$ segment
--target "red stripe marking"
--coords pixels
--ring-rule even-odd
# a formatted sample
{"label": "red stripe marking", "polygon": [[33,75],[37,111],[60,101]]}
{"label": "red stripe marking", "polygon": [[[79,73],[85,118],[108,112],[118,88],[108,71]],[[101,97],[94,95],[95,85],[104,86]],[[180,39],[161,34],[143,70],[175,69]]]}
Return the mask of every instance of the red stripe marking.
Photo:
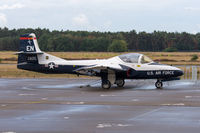
{"label": "red stripe marking", "polygon": [[36,37],[32,38],[33,37],[20,37],[20,40],[34,40],[32,39],[36,40]]}
{"label": "red stripe marking", "polygon": [[131,69],[128,69],[127,73],[127,77],[128,77],[132,76],[130,75],[131,73]]}

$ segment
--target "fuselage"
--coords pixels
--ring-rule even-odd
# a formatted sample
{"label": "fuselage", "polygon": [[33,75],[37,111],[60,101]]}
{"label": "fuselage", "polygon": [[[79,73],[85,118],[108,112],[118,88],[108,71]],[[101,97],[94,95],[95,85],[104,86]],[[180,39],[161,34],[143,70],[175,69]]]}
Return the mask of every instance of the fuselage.
{"label": "fuselage", "polygon": [[[68,73],[69,74],[77,74],[76,70],[82,67],[93,66],[93,65],[102,64],[102,66],[105,64],[112,66],[119,67],[125,67],[126,71],[116,71],[116,76],[125,79],[166,79],[175,78],[180,76],[184,73],[178,68],[172,66],[160,64],[154,62],[146,63],[143,64],[139,62],[137,63],[133,63],[125,62],[119,58],[119,56],[107,59],[87,60],[65,60],[45,53],[45,57],[44,55],[37,54],[39,55],[32,55],[34,56],[26,61],[28,62],[18,63],[18,68],[21,69],[39,72],[49,74],[55,73],[64,74]],[[101,72],[100,71],[93,75],[94,76],[101,76]]]}

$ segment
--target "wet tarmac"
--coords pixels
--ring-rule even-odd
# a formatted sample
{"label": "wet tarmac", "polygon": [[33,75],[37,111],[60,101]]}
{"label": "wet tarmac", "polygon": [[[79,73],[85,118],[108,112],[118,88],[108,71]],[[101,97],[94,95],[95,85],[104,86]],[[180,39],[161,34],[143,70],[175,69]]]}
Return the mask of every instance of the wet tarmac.
{"label": "wet tarmac", "polygon": [[[56,133],[54,132],[63,133],[133,133],[186,133],[190,132],[195,133],[199,133],[200,129],[200,82],[189,81],[183,80],[164,83],[164,90],[156,90],[154,86],[155,80],[139,80],[135,81],[127,80],[124,88],[118,88],[115,86],[108,90],[102,90],[99,81],[88,79],[0,79],[0,133]],[[94,84],[90,87],[86,86],[88,84]]]}

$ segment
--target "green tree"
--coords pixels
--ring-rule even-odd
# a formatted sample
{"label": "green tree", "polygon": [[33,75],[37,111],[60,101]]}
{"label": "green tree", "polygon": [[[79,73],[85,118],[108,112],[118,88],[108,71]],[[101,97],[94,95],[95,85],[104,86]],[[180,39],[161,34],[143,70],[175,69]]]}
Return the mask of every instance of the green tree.
{"label": "green tree", "polygon": [[38,41],[39,45],[40,45],[40,49],[45,51],[46,50],[47,50],[48,43],[48,39],[49,39],[52,37],[48,34],[45,34],[41,35],[41,36]]}
{"label": "green tree", "polygon": [[[92,51],[96,52],[107,51],[128,51],[126,50],[133,51],[171,51],[173,47],[178,51],[196,51],[200,50],[200,33],[194,34],[187,33],[185,32],[181,33],[175,32],[165,32],[155,31],[152,33],[140,32],[138,33],[134,30],[127,32],[98,32],[92,31],[94,32],[82,31],[62,31],[64,30],[59,31],[57,30],[51,31],[48,29],[35,28],[37,29],[28,28],[14,29],[11,30],[5,27],[6,28],[0,28],[0,50],[10,50],[17,51],[19,47],[19,36],[24,34],[31,33],[36,33],[37,37],[41,50],[46,51]],[[115,44],[117,46],[110,45],[116,40],[121,40],[127,44],[123,46]]]}
{"label": "green tree", "polygon": [[176,52],[178,50],[176,48],[170,47],[163,50],[165,52]]}
{"label": "green tree", "polygon": [[124,35],[128,44],[128,49],[134,51],[136,51],[138,48],[138,36],[135,30],[133,30],[129,32]]}
{"label": "green tree", "polygon": [[113,40],[113,42],[109,45],[108,50],[108,51],[113,52],[124,52],[128,50],[127,48],[127,44],[126,41],[122,40]]}

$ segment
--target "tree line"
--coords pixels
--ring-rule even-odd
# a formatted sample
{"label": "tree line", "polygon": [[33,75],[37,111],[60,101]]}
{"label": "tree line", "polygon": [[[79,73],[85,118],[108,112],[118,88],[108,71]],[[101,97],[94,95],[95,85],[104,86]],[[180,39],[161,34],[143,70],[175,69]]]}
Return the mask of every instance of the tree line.
{"label": "tree line", "polygon": [[71,51],[69,52],[78,51],[104,52],[109,51],[113,52],[136,51],[165,51],[169,52],[176,51],[200,51],[200,33],[192,34],[184,32],[180,33],[176,32],[171,32],[155,31],[151,33],[143,32],[137,32],[133,30],[129,32],[99,32],[77,31],[56,31],[58,30],[51,31],[48,29],[43,29],[39,28],[35,29],[28,28],[16,29],[0,28],[0,51],[18,51],[19,43],[19,36],[23,34],[30,33],[35,33],[38,39],[39,47],[40,45],[41,50],[46,51]]}

